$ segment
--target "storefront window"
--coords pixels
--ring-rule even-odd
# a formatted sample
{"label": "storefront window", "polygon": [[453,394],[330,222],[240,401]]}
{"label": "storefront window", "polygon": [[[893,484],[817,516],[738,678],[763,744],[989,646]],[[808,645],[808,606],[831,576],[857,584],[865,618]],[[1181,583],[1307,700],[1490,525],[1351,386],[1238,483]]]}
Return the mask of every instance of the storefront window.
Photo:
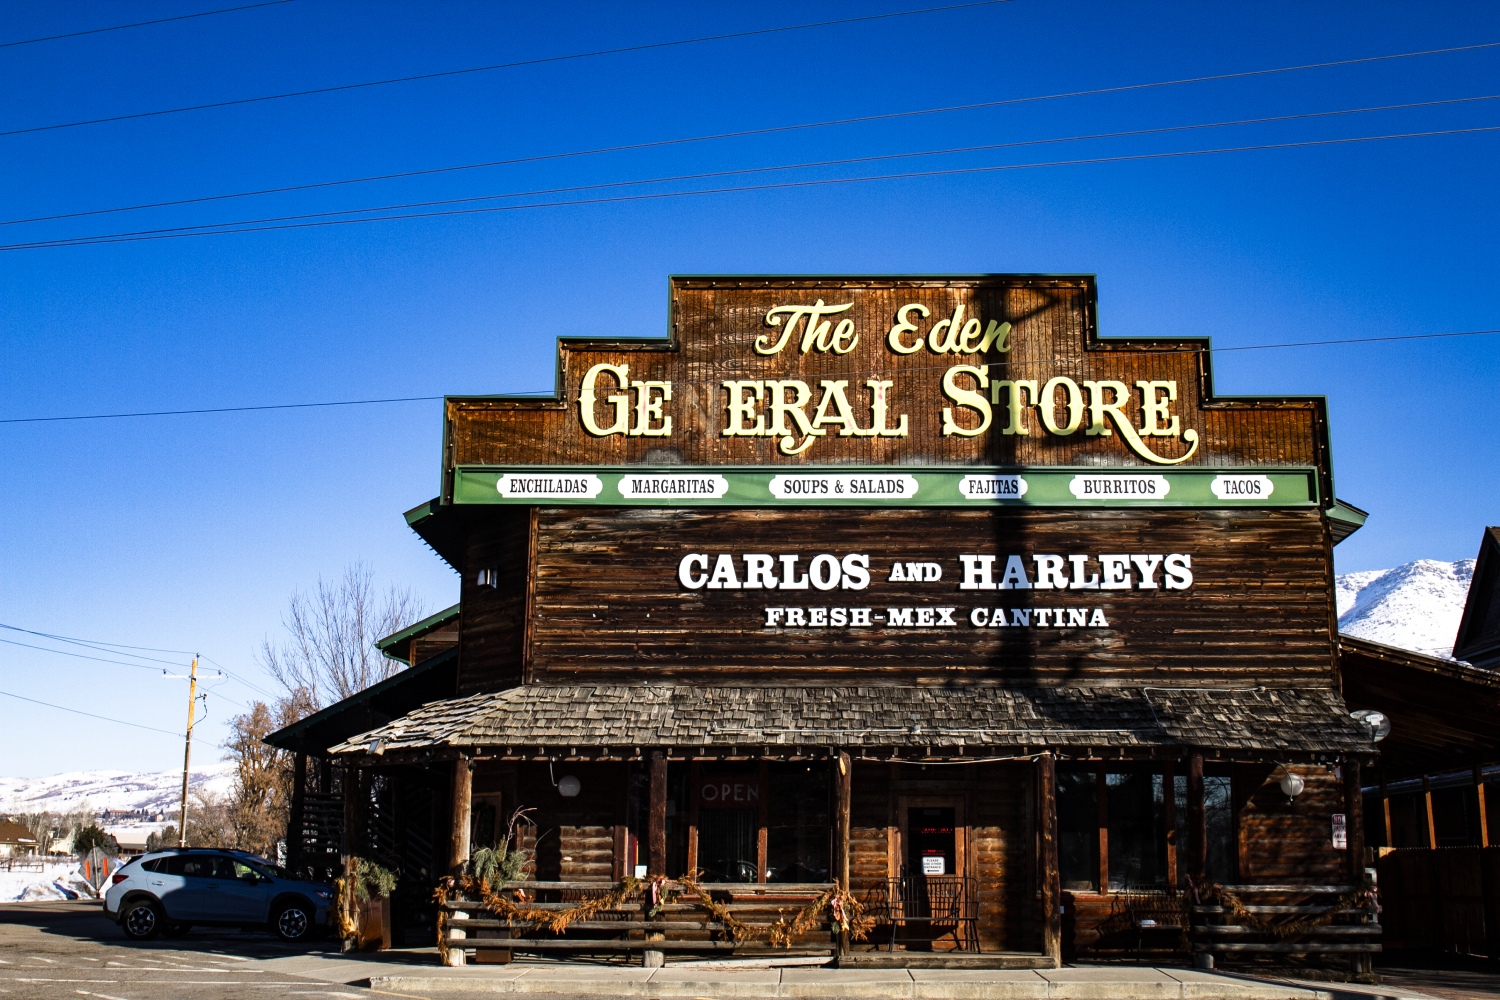
{"label": "storefront window", "polygon": [[697,796],[698,866],[706,882],[758,882],[758,837],[762,792],[759,765],[720,764],[703,766],[694,792]]}
{"label": "storefront window", "polygon": [[770,765],[768,770],[769,798],[767,841],[767,881],[772,882],[821,883],[830,881],[830,778],[828,765]]}
{"label": "storefront window", "polygon": [[1156,888],[1165,885],[1165,859],[1166,847],[1164,817],[1163,776],[1140,772],[1107,774],[1108,867],[1109,889],[1114,890],[1133,888]]}
{"label": "storefront window", "polygon": [[1059,838],[1059,863],[1062,888],[1077,891],[1089,891],[1096,887],[1098,872],[1098,818],[1096,777],[1093,771],[1059,771],[1057,775],[1057,803]]}
{"label": "storefront window", "polygon": [[[1237,868],[1234,803],[1233,805],[1231,777],[1206,775],[1204,779],[1204,789],[1207,836],[1206,876],[1210,882],[1231,883],[1235,881]],[[1189,860],[1187,848],[1190,842],[1187,827],[1188,814],[1186,776],[1178,775],[1176,779],[1179,884],[1186,885]]]}

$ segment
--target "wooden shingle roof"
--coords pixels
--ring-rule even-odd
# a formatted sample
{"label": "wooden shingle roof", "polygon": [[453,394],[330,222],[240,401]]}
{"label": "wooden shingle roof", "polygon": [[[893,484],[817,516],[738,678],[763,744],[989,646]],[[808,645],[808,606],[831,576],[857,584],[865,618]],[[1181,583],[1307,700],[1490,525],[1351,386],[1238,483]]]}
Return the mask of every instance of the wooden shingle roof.
{"label": "wooden shingle roof", "polygon": [[881,748],[962,747],[969,750],[1031,748],[1055,749],[1177,747],[1249,752],[1265,756],[1318,756],[1373,753],[1368,731],[1349,718],[1341,698],[1331,689],[1064,686],[1058,687],[832,685],[828,686],[697,686],[666,684],[538,685],[434,702],[330,748],[335,755],[363,755],[376,739],[388,761],[403,754],[443,756],[518,748],[637,747],[768,747]]}

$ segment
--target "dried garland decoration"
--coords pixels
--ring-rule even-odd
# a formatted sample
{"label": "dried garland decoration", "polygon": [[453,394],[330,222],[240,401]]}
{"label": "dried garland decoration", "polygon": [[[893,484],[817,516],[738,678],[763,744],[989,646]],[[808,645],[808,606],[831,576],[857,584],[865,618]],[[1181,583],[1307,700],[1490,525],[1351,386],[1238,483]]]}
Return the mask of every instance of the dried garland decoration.
{"label": "dried garland decoration", "polygon": [[360,925],[360,906],[373,897],[388,897],[394,890],[399,877],[374,861],[356,856],[346,858],[343,875],[334,882],[336,903],[329,918],[339,937],[349,943],[358,938]]}
{"label": "dried garland decoration", "polygon": [[[814,929],[823,912],[829,912],[834,927],[857,941],[865,940],[875,921],[864,916],[863,905],[849,893],[833,885],[789,918],[784,912],[770,925],[748,925],[730,913],[728,905],[717,900],[693,878],[680,878],[675,889],[668,887],[666,879],[660,876],[647,880],[628,877],[607,892],[560,911],[525,905],[524,889],[494,890],[484,878],[450,876],[440,880],[433,897],[438,906],[438,949],[445,964],[449,953],[446,907],[454,895],[475,901],[476,905],[514,923],[528,924],[558,934],[565,933],[569,925],[643,896],[650,904],[648,916],[655,917],[665,905],[682,900],[695,904],[722,926],[725,936],[737,944],[766,937],[774,947],[790,948],[795,938]],[[514,902],[501,893],[510,893],[518,899]]]}
{"label": "dried garland decoration", "polygon": [[1218,884],[1211,884],[1205,887],[1203,894],[1205,901],[1216,902],[1224,908],[1226,922],[1248,927],[1260,933],[1277,938],[1285,938],[1313,933],[1323,927],[1330,926],[1341,911],[1362,910],[1377,916],[1381,909],[1375,884],[1367,879],[1361,887],[1337,897],[1323,914],[1286,920],[1269,919],[1252,914],[1239,896]]}

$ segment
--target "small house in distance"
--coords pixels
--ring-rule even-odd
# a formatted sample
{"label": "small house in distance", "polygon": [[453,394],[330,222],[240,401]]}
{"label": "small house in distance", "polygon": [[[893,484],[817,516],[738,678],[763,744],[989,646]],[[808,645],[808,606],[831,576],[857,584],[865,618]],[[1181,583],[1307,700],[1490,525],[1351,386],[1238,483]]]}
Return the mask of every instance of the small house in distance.
{"label": "small house in distance", "polygon": [[[442,874],[441,946],[449,963],[526,954],[631,956],[652,965],[681,955],[803,952],[848,964],[1056,966],[1066,954],[1174,952],[1187,933],[1198,961],[1299,950],[1365,961],[1381,934],[1363,897],[1362,769],[1376,757],[1370,728],[1352,717],[1338,686],[1332,550],[1364,517],[1335,497],[1322,398],[1216,398],[1206,339],[1102,339],[1091,277],[994,275],[977,277],[685,277],[670,281],[670,333],[664,340],[561,340],[556,395],[547,398],[455,397],[446,400],[439,495],[406,514],[408,523],[462,578],[454,644],[368,692],[270,738],[300,754],[298,815],[341,816],[341,849]],[[1328,918],[1289,944],[1232,919],[1240,905],[1309,907]],[[480,849],[526,852],[520,880],[484,888],[468,877]],[[562,932],[515,911],[522,899],[568,915]],[[427,919],[415,902],[396,922]]]}
{"label": "small house in distance", "polygon": [[0,857],[13,857],[35,855],[38,851],[38,840],[26,826],[14,820],[0,820]]}

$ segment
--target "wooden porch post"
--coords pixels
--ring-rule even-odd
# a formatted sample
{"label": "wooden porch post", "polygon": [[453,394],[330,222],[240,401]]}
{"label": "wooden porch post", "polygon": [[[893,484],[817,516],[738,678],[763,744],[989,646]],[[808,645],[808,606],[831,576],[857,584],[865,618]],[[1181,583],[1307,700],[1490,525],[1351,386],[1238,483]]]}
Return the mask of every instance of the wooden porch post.
{"label": "wooden porch post", "polygon": [[1479,843],[1481,847],[1490,847],[1490,841],[1488,828],[1486,794],[1483,776],[1482,761],[1474,764],[1473,771],[1479,828]]}
{"label": "wooden porch post", "polygon": [[[470,854],[471,815],[472,811],[472,779],[471,762],[466,758],[461,757],[453,764],[452,791],[452,809],[449,858],[450,872],[455,875],[462,875]],[[459,929],[449,929],[449,946],[446,962],[448,966],[463,966],[466,960],[463,942],[467,933]],[[469,914],[455,911],[451,916],[458,919],[465,919]]]}
{"label": "wooden porch post", "polygon": [[686,870],[695,877],[699,866],[699,840],[701,769],[701,762],[695,759],[690,763],[688,821],[687,831]]}
{"label": "wooden porch post", "polygon": [[1393,826],[1387,780],[1384,768],[1381,768],[1380,792],[1383,816],[1384,832],[1384,846],[1388,848],[1394,848]]}
{"label": "wooden porch post", "polygon": [[1422,774],[1422,784],[1425,809],[1427,836],[1427,847],[1434,850],[1437,846],[1435,826],[1435,818],[1430,780],[1428,775]]}
{"label": "wooden porch post", "polygon": [[1042,910],[1043,952],[1055,966],[1061,968],[1062,952],[1061,892],[1060,885],[1055,758],[1049,752],[1038,756],[1037,765],[1038,818],[1041,877],[1040,890]]}
{"label": "wooden porch post", "polygon": [[349,858],[359,852],[359,829],[361,814],[359,799],[359,769],[345,766],[342,770],[342,782],[343,827],[341,841],[341,848],[346,864]]}
{"label": "wooden porch post", "polygon": [[1204,772],[1204,759],[1201,753],[1196,752],[1189,754],[1187,780],[1188,835],[1188,871],[1195,885],[1201,886],[1206,876],[1207,848],[1207,833]]}
{"label": "wooden porch post", "polygon": [[649,762],[648,837],[648,874],[653,877],[665,875],[666,851],[667,758],[661,750],[651,751]]}
{"label": "wooden porch post", "polygon": [[1163,803],[1166,838],[1166,879],[1169,892],[1175,892],[1179,886],[1177,820],[1175,789],[1175,778],[1176,768],[1174,762],[1169,762],[1164,766],[1163,781]]}
{"label": "wooden porch post", "polygon": [[452,783],[452,822],[450,834],[449,864],[451,873],[458,875],[463,874],[462,869],[470,855],[471,816],[472,810],[472,779],[471,762],[465,758],[460,758],[454,764]]}
{"label": "wooden porch post", "polygon": [[758,796],[757,835],[757,882],[762,883],[768,882],[768,831],[769,797],[768,764],[764,760],[759,764],[758,780],[760,791]]}
{"label": "wooden porch post", "polygon": [[[835,798],[834,809],[835,836],[834,841],[836,867],[835,872],[838,888],[847,893],[850,887],[850,854],[852,775],[852,761],[849,754],[841,750],[836,755],[833,762],[833,774]],[[841,930],[838,937],[838,948],[840,955],[849,951],[849,935]]]}
{"label": "wooden porch post", "polygon": [[[668,760],[662,750],[653,750],[649,759],[649,787],[647,824],[648,832],[648,875],[654,878],[665,876],[666,856],[666,820]],[[665,952],[659,949],[645,949],[642,953],[642,965],[646,968],[659,968],[665,965]],[[661,932],[648,932],[647,941],[661,940],[665,935]]]}
{"label": "wooden porch post", "polygon": [[307,755],[303,752],[295,752],[293,764],[293,783],[286,835],[288,869],[295,873],[302,863],[306,786]]}
{"label": "wooden porch post", "polygon": [[1106,894],[1110,892],[1109,873],[1108,795],[1107,769],[1102,760],[1096,771],[1097,841],[1097,868],[1098,888],[1099,894]]}
{"label": "wooden porch post", "polygon": [[1363,883],[1365,862],[1365,836],[1363,815],[1362,769],[1359,759],[1351,757],[1344,762],[1343,771],[1345,799],[1346,827],[1349,881],[1357,886]]}

